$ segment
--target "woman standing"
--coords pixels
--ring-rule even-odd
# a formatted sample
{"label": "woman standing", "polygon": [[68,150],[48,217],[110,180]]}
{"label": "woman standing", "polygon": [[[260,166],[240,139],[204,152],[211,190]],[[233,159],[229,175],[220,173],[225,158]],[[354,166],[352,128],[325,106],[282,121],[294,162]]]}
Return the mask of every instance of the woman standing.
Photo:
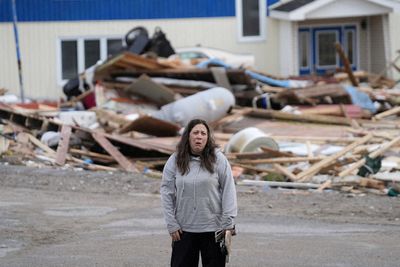
{"label": "woman standing", "polygon": [[164,168],[161,189],[161,197],[165,220],[172,239],[172,247],[171,266],[198,266],[200,253],[203,266],[225,266],[225,256],[215,238],[215,232],[222,230],[234,230],[234,218],[237,214],[236,190],[229,162],[220,150],[218,150],[207,123],[203,120],[195,119],[190,121],[185,129],[181,139],[177,146],[177,150],[168,160]]}

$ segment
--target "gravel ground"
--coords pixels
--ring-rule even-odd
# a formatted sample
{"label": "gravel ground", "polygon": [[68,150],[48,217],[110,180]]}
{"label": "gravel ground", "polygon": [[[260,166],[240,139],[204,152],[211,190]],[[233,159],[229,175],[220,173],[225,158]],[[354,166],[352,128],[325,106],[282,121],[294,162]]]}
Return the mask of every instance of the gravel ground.
{"label": "gravel ground", "polygon": [[[0,266],[169,266],[170,241],[165,229],[160,206],[159,193],[160,180],[142,175],[119,172],[96,172],[83,170],[63,169],[45,166],[41,168],[11,165],[3,162],[0,166]],[[350,194],[334,191],[320,193],[304,190],[262,188],[238,185],[239,215],[237,219],[238,235],[234,240],[233,253],[230,266],[397,266],[400,234],[400,199],[396,197],[381,196],[372,194]]]}

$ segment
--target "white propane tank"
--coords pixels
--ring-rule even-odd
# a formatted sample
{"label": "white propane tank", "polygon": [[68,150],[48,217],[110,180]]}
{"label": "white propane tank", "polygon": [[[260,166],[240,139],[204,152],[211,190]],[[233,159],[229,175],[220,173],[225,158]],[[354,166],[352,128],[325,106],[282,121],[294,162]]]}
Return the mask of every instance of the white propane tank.
{"label": "white propane tank", "polygon": [[195,118],[203,119],[208,122],[215,121],[224,117],[227,113],[235,104],[235,98],[231,91],[222,87],[215,87],[178,100],[172,103],[162,106],[160,110],[152,114],[152,116],[159,119],[176,123],[182,126],[186,126],[189,121]]}
{"label": "white propane tank", "polygon": [[261,151],[259,147],[264,146],[270,148],[274,150],[279,150],[278,144],[271,138],[267,136],[264,132],[257,128],[253,127],[248,127],[236,133],[232,136],[228,142],[225,147],[225,153],[235,153],[254,152]]}

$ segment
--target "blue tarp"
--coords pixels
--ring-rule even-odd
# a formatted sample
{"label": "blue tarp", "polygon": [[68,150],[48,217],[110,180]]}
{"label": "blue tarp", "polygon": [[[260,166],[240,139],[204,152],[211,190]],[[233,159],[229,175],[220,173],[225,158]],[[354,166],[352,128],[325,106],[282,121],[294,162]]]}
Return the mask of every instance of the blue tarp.
{"label": "blue tarp", "polygon": [[[287,88],[291,88],[289,80],[277,80],[257,73],[249,70],[247,70],[244,72],[252,78],[272,86],[282,87]],[[200,63],[196,65],[196,67],[201,68],[207,68],[209,64],[224,67],[227,69],[231,69],[231,66],[220,60],[215,58],[213,58],[208,60],[200,62]]]}
{"label": "blue tarp", "polygon": [[352,86],[347,85],[343,87],[345,88],[345,89],[350,96],[353,104],[354,104],[361,107],[362,108],[368,110],[373,113],[376,113],[377,110],[372,101],[366,93],[360,91],[356,88]]}

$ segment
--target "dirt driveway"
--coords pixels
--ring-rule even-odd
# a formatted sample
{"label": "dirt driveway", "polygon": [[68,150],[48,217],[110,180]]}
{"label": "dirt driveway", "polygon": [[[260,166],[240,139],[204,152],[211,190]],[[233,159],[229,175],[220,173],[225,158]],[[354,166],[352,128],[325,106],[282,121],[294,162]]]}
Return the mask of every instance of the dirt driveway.
{"label": "dirt driveway", "polygon": [[[120,173],[94,172],[12,166],[0,164],[0,266],[168,266],[170,250],[170,239],[166,232],[160,206],[159,180],[139,175]],[[322,193],[307,191],[275,189],[263,190],[262,188],[238,186],[239,215],[237,219],[238,235],[234,240],[232,259],[228,266],[305,266],[309,267],[334,266],[382,266],[399,266],[400,236],[400,199],[373,195],[353,195],[330,191]]]}

